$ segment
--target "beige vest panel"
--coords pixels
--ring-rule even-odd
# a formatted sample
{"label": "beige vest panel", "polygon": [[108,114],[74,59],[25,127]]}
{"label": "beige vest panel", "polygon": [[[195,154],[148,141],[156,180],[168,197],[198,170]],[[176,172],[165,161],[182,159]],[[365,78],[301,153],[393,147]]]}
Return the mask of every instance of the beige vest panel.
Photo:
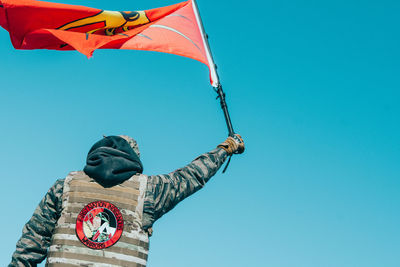
{"label": "beige vest panel", "polygon": [[[109,188],[104,188],[83,172],[71,172],[65,180],[63,193],[62,214],[58,221],[52,238],[52,242],[48,252],[48,256],[46,266],[53,267],[70,267],[74,266],[97,267],[145,267],[147,262],[148,250],[149,242],[148,235],[142,228],[142,223],[143,207],[147,180],[146,176],[141,174],[136,175],[119,185]],[[124,221],[124,228],[120,239],[113,245],[104,249],[93,249],[86,246],[79,240],[76,234],[76,223],[78,215],[85,206],[90,203],[99,200],[108,202],[116,206],[121,213]]]}

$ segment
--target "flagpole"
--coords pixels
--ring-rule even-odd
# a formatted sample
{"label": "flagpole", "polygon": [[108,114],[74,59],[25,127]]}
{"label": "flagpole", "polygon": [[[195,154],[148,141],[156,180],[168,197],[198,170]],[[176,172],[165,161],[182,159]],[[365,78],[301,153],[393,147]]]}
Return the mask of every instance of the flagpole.
{"label": "flagpole", "polygon": [[220,104],[223,111],[228,130],[230,136],[234,136],[235,132],[234,132],[227,105],[226,103],[225,94],[222,88],[217,71],[216,65],[214,62],[212,54],[208,40],[208,36],[205,32],[204,28],[198,8],[196,0],[192,0],[194,13],[195,13],[197,21],[200,27],[201,32],[204,45],[206,49],[206,54],[209,64],[210,70],[210,74],[212,81],[212,85],[217,93],[220,100]]}
{"label": "flagpole", "polygon": [[220,104],[223,111],[229,134],[229,136],[234,136],[235,132],[234,132],[228,109],[225,98],[225,94],[222,89],[222,85],[220,83],[217,89],[218,97],[219,99],[220,97]]}

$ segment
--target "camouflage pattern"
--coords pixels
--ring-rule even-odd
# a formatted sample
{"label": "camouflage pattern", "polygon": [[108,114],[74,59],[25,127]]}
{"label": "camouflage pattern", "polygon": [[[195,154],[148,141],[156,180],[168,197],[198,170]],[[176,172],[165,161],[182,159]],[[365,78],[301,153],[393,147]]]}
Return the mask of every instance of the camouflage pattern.
{"label": "camouflage pattern", "polygon": [[22,235],[16,245],[16,250],[12,257],[12,261],[8,267],[25,266],[35,266],[46,258],[48,248],[50,244],[55,225],[61,213],[62,207],[61,199],[63,190],[64,179],[60,180],[57,180],[55,184],[51,187],[34,212],[33,215],[23,228]]}
{"label": "camouflage pattern", "polygon": [[129,144],[138,156],[139,158],[140,156],[140,152],[137,142],[132,137],[124,135],[118,135],[121,137],[125,139]]}
{"label": "camouflage pattern", "polygon": [[159,175],[149,176],[148,179],[146,194],[144,206],[143,227],[146,229],[152,226],[154,222],[178,204],[182,200],[204,187],[205,183],[209,181],[212,176],[216,173],[226,159],[228,155],[226,151],[220,148],[216,148],[210,152],[203,154],[186,166],[168,174],[164,175]]}
{"label": "camouflage pattern", "polygon": [[[203,154],[186,166],[168,174],[148,176],[143,209],[142,226],[144,230],[150,230],[154,222],[174,207],[181,201],[203,187],[218,170],[226,159],[228,155],[226,151],[221,148],[216,148],[210,152]],[[22,266],[35,266],[46,258],[55,226],[62,211],[62,206],[64,179],[57,181],[53,187],[49,190],[35,211],[32,217],[23,228],[23,233],[21,238],[17,243],[17,248],[12,257],[12,261],[9,267]]]}

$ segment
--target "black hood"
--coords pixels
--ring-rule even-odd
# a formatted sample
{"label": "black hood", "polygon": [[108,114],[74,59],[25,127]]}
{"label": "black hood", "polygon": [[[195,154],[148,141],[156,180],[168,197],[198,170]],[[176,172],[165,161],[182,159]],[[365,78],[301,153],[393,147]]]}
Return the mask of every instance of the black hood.
{"label": "black hood", "polygon": [[95,180],[104,187],[111,187],[121,183],[128,179],[137,173],[143,173],[143,167],[138,155],[135,152],[130,145],[124,138],[117,136],[107,136],[93,145],[88,154],[86,164],[84,171],[87,175]]}

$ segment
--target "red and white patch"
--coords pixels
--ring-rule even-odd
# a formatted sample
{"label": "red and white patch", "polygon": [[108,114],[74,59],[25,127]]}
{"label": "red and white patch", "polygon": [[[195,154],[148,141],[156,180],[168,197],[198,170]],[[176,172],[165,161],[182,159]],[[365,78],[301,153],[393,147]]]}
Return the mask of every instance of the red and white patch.
{"label": "red and white patch", "polygon": [[103,249],[111,246],[117,242],[121,236],[123,231],[124,223],[122,215],[118,208],[114,205],[108,202],[102,201],[97,201],[90,203],[82,209],[78,216],[76,224],[76,233],[80,241],[86,246],[93,249]]}

